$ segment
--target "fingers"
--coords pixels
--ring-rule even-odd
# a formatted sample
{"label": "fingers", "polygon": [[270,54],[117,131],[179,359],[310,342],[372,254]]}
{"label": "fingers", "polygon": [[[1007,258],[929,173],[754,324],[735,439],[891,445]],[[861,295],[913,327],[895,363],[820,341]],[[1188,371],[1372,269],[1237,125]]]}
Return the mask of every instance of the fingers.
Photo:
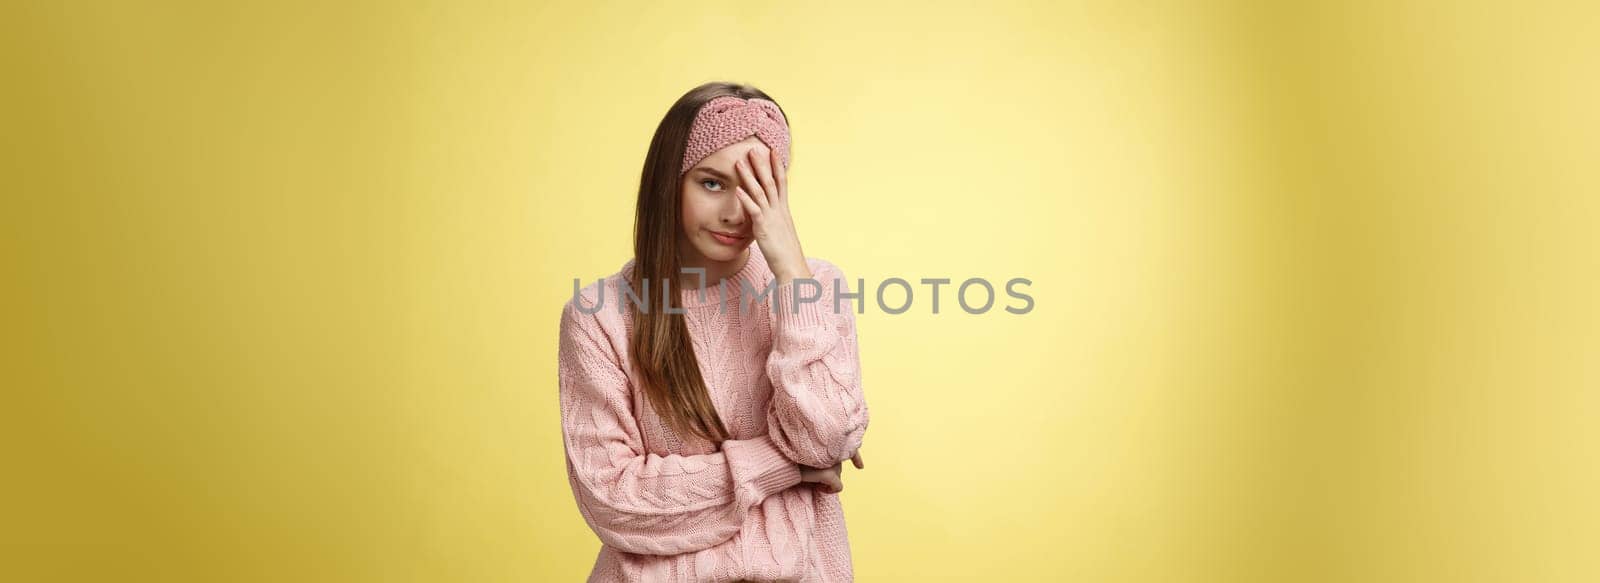
{"label": "fingers", "polygon": [[752,222],[756,221],[761,218],[762,214],[760,206],[754,201],[753,197],[740,186],[736,188],[736,195],[739,199],[742,206],[749,215]]}
{"label": "fingers", "polygon": [[826,492],[831,493],[837,493],[842,491],[844,487],[842,480],[836,475],[828,475],[823,481],[818,482],[818,486]]}
{"label": "fingers", "polygon": [[769,149],[769,153],[771,160],[771,167],[773,170],[776,186],[775,194],[777,199],[784,200],[787,196],[787,191],[786,170],[775,149]]}
{"label": "fingers", "polygon": [[768,153],[764,155],[758,153],[758,148],[747,149],[747,156],[750,160],[754,173],[767,197],[770,204],[777,204],[778,190],[772,172],[772,149],[764,148]]}
{"label": "fingers", "polygon": [[850,458],[854,466],[858,469],[864,469],[864,462],[863,460],[858,449]]}
{"label": "fingers", "polygon": [[802,481],[812,483],[814,487],[828,493],[839,493],[845,488],[842,479],[842,461],[829,468],[821,469],[802,469]]}
{"label": "fingers", "polygon": [[765,208],[770,204],[766,192],[754,175],[751,168],[750,163],[747,159],[736,160],[736,173],[740,176],[740,186],[749,186],[745,190],[760,207]]}

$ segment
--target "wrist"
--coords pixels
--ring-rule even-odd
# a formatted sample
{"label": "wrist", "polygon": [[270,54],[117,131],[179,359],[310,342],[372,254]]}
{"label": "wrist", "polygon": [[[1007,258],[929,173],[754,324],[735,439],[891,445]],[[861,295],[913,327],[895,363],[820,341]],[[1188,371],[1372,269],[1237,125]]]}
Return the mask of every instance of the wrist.
{"label": "wrist", "polygon": [[796,279],[808,279],[813,276],[805,262],[800,260],[797,264],[775,265],[772,270],[774,274],[777,285],[782,285]]}

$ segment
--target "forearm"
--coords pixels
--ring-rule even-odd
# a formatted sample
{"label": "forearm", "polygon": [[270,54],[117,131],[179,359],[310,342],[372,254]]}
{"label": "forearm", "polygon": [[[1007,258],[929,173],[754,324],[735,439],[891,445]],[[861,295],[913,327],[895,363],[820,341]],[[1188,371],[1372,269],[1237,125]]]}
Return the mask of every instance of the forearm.
{"label": "forearm", "polygon": [[[849,458],[860,446],[868,421],[868,412],[862,388],[854,315],[850,302],[835,302],[842,285],[840,272],[830,264],[823,264],[819,272],[821,290],[798,281],[778,286],[777,308],[773,316],[773,348],[768,360],[766,370],[773,392],[767,418],[769,431],[778,447],[792,460],[811,467],[827,467]],[[800,301],[800,297],[792,297],[803,287],[812,287],[816,294],[804,294],[805,299],[816,295],[815,301]]]}

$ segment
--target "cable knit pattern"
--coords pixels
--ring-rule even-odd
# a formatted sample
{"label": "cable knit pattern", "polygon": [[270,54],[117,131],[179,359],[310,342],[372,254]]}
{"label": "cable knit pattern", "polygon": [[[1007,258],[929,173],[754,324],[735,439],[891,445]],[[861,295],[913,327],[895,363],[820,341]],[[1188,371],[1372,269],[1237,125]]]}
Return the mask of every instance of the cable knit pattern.
{"label": "cable knit pattern", "polygon": [[[713,401],[732,438],[719,444],[676,433],[658,416],[640,386],[628,347],[632,316],[619,292],[634,267],[631,259],[618,272],[588,286],[562,308],[559,351],[560,407],[568,476],[580,515],[603,543],[588,580],[592,582],[641,581],[769,581],[830,582],[853,581],[853,568],[840,498],[800,482],[800,464],[824,468],[846,459],[861,443],[869,419],[860,381],[853,298],[834,310],[835,282],[848,294],[840,269],[823,259],[806,259],[820,287],[795,280],[761,294],[775,278],[758,246],[751,245],[744,267],[723,283],[704,290],[677,290],[700,366]],[[806,297],[820,297],[816,303],[795,303],[795,287]]]}
{"label": "cable knit pattern", "polygon": [[746,99],[730,95],[724,95],[710,100],[701,106],[692,122],[680,171],[680,177],[705,157],[716,151],[753,135],[776,151],[784,168],[789,168],[790,133],[785,117],[775,102],[759,98]]}
{"label": "cable knit pattern", "polygon": [[[815,283],[793,280],[775,288],[778,308],[772,315],[775,337],[766,372],[775,390],[767,419],[770,435],[787,458],[811,467],[827,467],[850,458],[862,442],[868,419],[868,409],[862,395],[854,318],[858,302],[837,267],[821,261],[810,269]],[[820,298],[813,302],[800,302],[797,298]]]}

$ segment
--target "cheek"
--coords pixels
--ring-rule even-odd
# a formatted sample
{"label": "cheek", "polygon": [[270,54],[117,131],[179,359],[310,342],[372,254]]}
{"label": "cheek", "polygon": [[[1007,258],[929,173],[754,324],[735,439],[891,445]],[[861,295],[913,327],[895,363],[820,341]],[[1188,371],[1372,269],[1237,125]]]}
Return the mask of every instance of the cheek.
{"label": "cheek", "polygon": [[717,203],[709,197],[702,194],[692,193],[684,197],[683,206],[683,215],[686,221],[701,224],[708,222],[714,222],[718,213]]}
{"label": "cheek", "polygon": [[686,193],[683,197],[681,206],[682,224],[686,231],[692,233],[698,230],[700,226],[706,223],[708,215],[714,219],[714,211],[703,197],[692,193]]}

